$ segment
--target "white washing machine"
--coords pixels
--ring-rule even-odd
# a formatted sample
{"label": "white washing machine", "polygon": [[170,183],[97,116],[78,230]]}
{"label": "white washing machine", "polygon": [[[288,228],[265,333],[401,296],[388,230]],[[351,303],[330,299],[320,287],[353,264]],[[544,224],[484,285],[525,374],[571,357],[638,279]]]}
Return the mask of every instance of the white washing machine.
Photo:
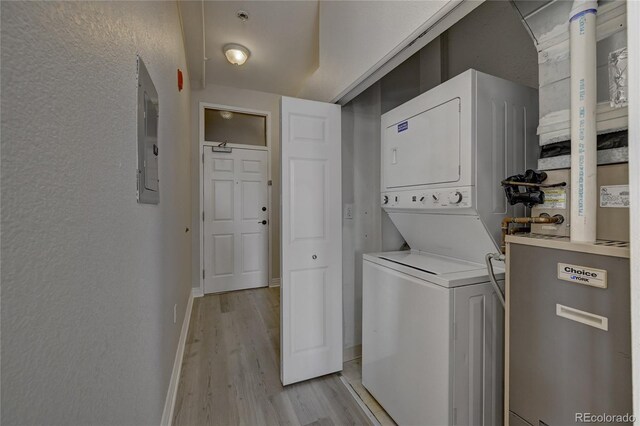
{"label": "white washing machine", "polygon": [[408,252],[395,252],[364,255],[363,272],[363,384],[399,425],[501,425],[503,322],[502,308],[489,283],[485,265],[434,255]]}
{"label": "white washing machine", "polygon": [[[501,221],[504,216],[524,213],[507,204],[500,185],[501,180],[534,165],[536,160],[537,91],[475,70],[469,70],[387,113],[382,116],[382,165],[381,204],[412,249],[408,251],[363,255],[363,384],[398,424],[434,426],[453,425],[502,425],[503,360],[503,311],[489,281],[484,260],[485,254],[498,251]],[[498,279],[505,275],[498,270]]]}

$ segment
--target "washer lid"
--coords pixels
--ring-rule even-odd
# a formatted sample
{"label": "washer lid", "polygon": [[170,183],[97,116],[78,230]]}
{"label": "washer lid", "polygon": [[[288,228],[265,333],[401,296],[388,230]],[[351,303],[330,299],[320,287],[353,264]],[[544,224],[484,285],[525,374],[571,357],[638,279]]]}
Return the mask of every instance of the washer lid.
{"label": "washer lid", "polygon": [[[398,252],[391,252],[364,254],[362,259],[366,262],[372,262],[382,267],[381,271],[396,271],[445,288],[449,288],[482,283],[487,283],[489,279],[486,265],[475,263],[434,254],[416,251],[402,251]],[[497,280],[504,280],[504,270],[498,265],[494,265]]]}
{"label": "washer lid", "polygon": [[380,258],[402,265],[435,275],[440,275],[481,269],[485,266],[479,264],[432,254],[426,254],[418,252],[407,251],[406,252],[383,253]]}
{"label": "washer lid", "polygon": [[498,249],[491,236],[482,222],[479,216],[466,214],[441,214],[419,213],[388,212],[390,218],[411,248],[418,251],[442,256],[446,258],[460,259],[472,263],[484,265],[484,261],[486,253],[495,253]]}

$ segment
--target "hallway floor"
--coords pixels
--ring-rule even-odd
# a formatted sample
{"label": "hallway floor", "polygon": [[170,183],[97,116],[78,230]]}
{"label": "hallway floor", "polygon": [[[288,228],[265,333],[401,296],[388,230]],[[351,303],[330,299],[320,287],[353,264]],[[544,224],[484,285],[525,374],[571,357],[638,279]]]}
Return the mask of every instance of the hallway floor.
{"label": "hallway floor", "polygon": [[201,297],[194,300],[193,308],[178,391],[173,422],[174,425],[293,425],[370,425],[371,423],[336,373],[283,388],[279,376],[279,288],[262,288]]}

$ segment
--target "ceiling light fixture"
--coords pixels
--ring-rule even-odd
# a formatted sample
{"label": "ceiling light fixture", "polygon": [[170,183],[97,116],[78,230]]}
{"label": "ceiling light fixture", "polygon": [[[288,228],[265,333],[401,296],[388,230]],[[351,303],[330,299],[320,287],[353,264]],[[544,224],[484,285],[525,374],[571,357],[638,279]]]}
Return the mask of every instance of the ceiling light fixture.
{"label": "ceiling light fixture", "polygon": [[248,60],[250,53],[248,49],[241,45],[237,44],[228,44],[223,47],[224,54],[227,60],[232,64],[240,66],[244,64]]}

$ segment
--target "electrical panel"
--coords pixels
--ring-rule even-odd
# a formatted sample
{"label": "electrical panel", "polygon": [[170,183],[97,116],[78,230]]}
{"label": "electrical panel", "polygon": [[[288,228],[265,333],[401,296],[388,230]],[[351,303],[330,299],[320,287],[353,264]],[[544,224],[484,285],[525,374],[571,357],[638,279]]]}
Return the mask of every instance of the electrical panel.
{"label": "electrical panel", "polygon": [[138,160],[137,181],[137,198],[139,203],[154,204],[159,204],[159,176],[158,157],[159,153],[158,140],[159,104],[157,91],[142,59],[138,56],[137,61],[138,86],[137,133],[138,148],[137,153]]}

